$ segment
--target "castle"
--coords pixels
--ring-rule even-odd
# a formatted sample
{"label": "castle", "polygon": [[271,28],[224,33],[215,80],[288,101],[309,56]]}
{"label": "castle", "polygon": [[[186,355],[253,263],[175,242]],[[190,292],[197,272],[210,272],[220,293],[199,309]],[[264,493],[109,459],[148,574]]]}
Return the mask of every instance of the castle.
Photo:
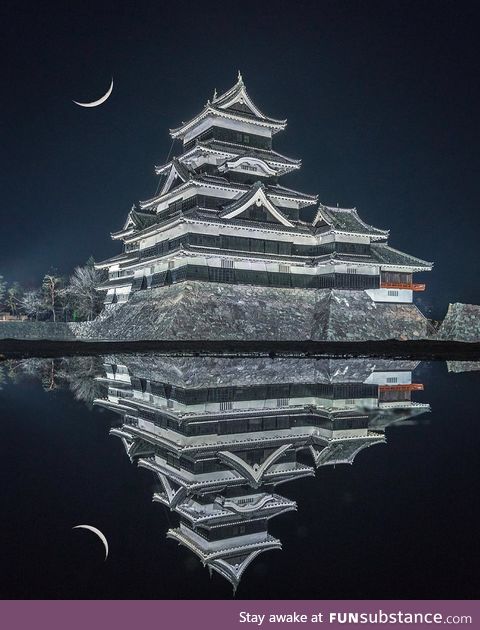
{"label": "castle", "polygon": [[[170,132],[171,138],[182,143],[181,153],[166,164],[154,169],[159,178],[156,195],[132,207],[121,230],[111,236],[123,244],[123,252],[95,266],[108,270],[108,279],[98,289],[104,291],[106,307],[134,302],[139,319],[152,321],[152,312],[144,316],[142,304],[157,295],[159,309],[171,299],[177,305],[185,295],[181,287],[193,287],[194,303],[208,308],[208,296],[215,292],[227,310],[236,310],[230,318],[239,320],[261,319],[257,308],[254,315],[246,308],[244,314],[237,312],[236,305],[246,302],[274,304],[275,299],[312,312],[312,326],[320,311],[329,311],[322,320],[330,320],[332,295],[337,303],[343,299],[351,310],[352,321],[340,326],[355,328],[355,317],[361,325],[366,310],[378,309],[372,314],[382,325],[382,330],[366,332],[363,336],[421,337],[427,334],[426,320],[413,305],[413,293],[425,290],[425,285],[414,281],[414,273],[431,270],[431,263],[394,249],[388,243],[389,231],[367,224],[354,208],[331,207],[318,202],[317,196],[284,187],[282,177],[301,168],[300,160],[289,158],[274,150],[274,136],[285,129],[287,121],[269,118],[252,102],[240,73],[237,82],[230,90],[209,100],[199,114]],[[300,337],[328,338],[336,335],[323,328],[317,332],[299,332]],[[310,209],[311,220],[306,220],[304,209]],[[310,309],[301,303],[314,300]],[[200,318],[204,312],[200,310],[191,317]],[[128,325],[120,334],[128,337]],[[276,325],[269,312],[270,326]]]}

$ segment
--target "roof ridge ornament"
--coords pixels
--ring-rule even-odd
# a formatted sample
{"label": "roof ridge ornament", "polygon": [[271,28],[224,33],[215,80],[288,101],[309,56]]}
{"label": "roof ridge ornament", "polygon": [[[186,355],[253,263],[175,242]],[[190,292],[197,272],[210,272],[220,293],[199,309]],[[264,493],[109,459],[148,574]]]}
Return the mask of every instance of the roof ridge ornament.
{"label": "roof ridge ornament", "polygon": [[242,75],[240,70],[238,70],[238,73],[237,82],[241,84],[244,84]]}

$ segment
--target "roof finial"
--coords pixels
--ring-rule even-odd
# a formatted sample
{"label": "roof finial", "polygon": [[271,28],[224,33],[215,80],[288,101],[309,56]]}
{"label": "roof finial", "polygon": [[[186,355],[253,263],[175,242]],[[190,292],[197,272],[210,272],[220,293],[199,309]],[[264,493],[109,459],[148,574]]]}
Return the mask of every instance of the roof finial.
{"label": "roof finial", "polygon": [[217,98],[217,90],[215,87],[213,95],[213,100],[214,102]]}
{"label": "roof finial", "polygon": [[241,73],[239,69],[238,72],[238,81],[239,83],[243,83],[243,78]]}

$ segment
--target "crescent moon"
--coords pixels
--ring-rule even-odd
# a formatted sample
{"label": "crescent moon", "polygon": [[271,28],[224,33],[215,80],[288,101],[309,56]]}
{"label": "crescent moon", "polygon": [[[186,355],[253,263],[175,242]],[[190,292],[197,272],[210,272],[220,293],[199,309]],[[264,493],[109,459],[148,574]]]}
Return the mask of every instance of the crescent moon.
{"label": "crescent moon", "polygon": [[73,529],[78,529],[76,528],[86,529],[92,532],[97,535],[102,542],[105,548],[105,560],[107,559],[109,550],[108,542],[106,538],[102,532],[98,529],[90,525],[79,525],[72,528]]}
{"label": "crescent moon", "polygon": [[113,78],[112,76],[111,84],[106,94],[96,101],[85,103],[74,101],[73,102],[78,105],[82,107],[87,107],[87,108],[99,106],[107,100],[111,94],[113,89]]}

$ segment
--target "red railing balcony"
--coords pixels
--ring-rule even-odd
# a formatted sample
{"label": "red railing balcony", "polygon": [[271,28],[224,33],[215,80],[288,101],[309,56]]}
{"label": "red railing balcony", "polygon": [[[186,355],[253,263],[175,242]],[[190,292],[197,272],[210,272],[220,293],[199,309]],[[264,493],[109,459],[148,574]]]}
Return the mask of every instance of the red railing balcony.
{"label": "red railing balcony", "polygon": [[407,283],[385,282],[381,282],[381,288],[392,289],[405,289],[415,291],[425,291],[426,285],[417,283]]}
{"label": "red railing balcony", "polygon": [[379,392],[386,391],[423,391],[425,386],[421,383],[411,383],[409,384],[401,384],[383,385],[379,385]]}

